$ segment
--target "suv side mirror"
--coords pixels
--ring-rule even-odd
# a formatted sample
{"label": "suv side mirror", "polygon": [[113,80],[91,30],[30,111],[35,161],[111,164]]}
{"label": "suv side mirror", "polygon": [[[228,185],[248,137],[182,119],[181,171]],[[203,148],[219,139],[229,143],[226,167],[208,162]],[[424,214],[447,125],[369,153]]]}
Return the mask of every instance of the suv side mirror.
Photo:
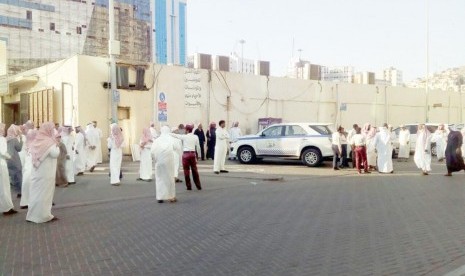
{"label": "suv side mirror", "polygon": [[262,132],[260,135],[261,137],[265,137],[266,136],[265,133]]}

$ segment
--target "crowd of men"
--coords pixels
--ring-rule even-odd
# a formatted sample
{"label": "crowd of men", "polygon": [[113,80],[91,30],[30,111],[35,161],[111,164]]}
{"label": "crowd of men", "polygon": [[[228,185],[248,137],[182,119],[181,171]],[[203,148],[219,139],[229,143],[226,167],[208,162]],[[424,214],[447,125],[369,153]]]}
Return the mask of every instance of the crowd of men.
{"label": "crowd of men", "polygon": [[[20,200],[20,209],[28,209],[26,220],[31,222],[40,223],[58,220],[51,212],[55,187],[65,187],[76,183],[76,177],[82,175],[87,171],[92,173],[98,164],[102,163],[102,132],[94,121],[87,125],[85,131],[80,127],[60,126],[50,122],[43,123],[38,129],[33,122],[29,121],[22,125],[11,125],[5,133],[5,124],[0,124],[0,211],[6,216],[16,214],[11,197],[11,186]],[[196,128],[191,124],[172,129],[165,125],[160,128],[160,136],[153,123],[148,127],[143,129],[140,141],[140,174],[138,180],[152,182],[152,176],[155,168],[156,197],[159,203],[177,201],[175,194],[175,182],[183,182],[177,177],[182,164],[187,191],[192,189],[190,175],[192,171],[194,185],[200,191],[202,187],[197,167],[197,160],[214,159],[214,174],[227,173],[225,162],[230,143],[235,141],[242,135],[237,122],[228,132],[225,127],[225,121],[220,120],[218,129],[213,122],[205,135],[201,123]],[[107,145],[109,153],[109,167],[110,185],[117,186],[121,185],[122,173],[121,169],[124,141],[122,130],[117,124],[111,124]],[[205,142],[207,147],[205,152]]]}
{"label": "crowd of men", "polygon": [[[341,125],[332,135],[333,163],[333,169],[337,170],[348,167],[347,154],[349,145],[352,155],[353,166],[359,174],[377,171],[380,173],[394,173],[394,169],[392,160],[393,152],[393,143],[396,138],[391,125],[386,124],[378,128],[368,123],[361,127],[354,123],[353,128],[347,133]],[[437,129],[432,133],[425,124],[419,124],[418,127],[413,160],[420,171],[422,175],[428,175],[431,171],[432,153],[432,144],[434,143],[436,147],[436,156],[439,162],[446,160],[447,173],[446,176],[451,176],[453,172],[465,170],[465,167],[462,153],[465,149],[463,142],[464,128],[462,132],[455,129],[444,124],[439,125]],[[405,126],[401,125],[398,136],[399,147],[398,154],[398,162],[405,162],[409,160],[411,150],[410,145],[410,132]]]}
{"label": "crowd of men", "polygon": [[197,189],[201,191],[202,187],[197,167],[197,162],[201,160],[214,159],[213,170],[214,174],[229,173],[225,168],[225,162],[229,149],[229,144],[235,142],[242,135],[239,127],[239,123],[234,123],[232,128],[228,131],[224,120],[220,120],[216,128],[216,123],[211,123],[205,134],[201,123],[194,129],[194,124],[180,124],[177,128],[171,129],[166,125],[161,127],[159,137],[153,123],[150,128],[145,128],[142,133],[139,146],[141,150],[140,169],[140,175],[138,180],[150,182],[153,172],[152,162],[155,163],[155,171],[156,197],[158,202],[162,203],[166,200],[169,202],[177,202],[175,195],[175,182],[183,182],[178,176],[181,165],[183,170],[186,187],[187,190],[192,190],[191,171],[194,184]]}
{"label": "crowd of men", "polygon": [[[75,176],[83,175],[86,170],[93,172],[98,163],[102,163],[102,151],[101,144],[102,132],[95,121],[88,124],[84,132],[80,126],[73,128],[69,126],[60,126],[51,122],[44,122],[38,129],[31,120],[20,126],[12,124],[5,133],[5,124],[0,123],[0,211],[6,216],[16,214],[11,197],[11,186],[20,200],[20,209],[28,209],[26,220],[32,222],[39,223],[57,220],[51,213],[55,187],[65,187],[76,183]],[[120,128],[114,123],[111,127],[111,134],[108,138],[112,167],[117,167],[116,163],[119,161],[121,167],[123,137]],[[112,184],[120,181],[113,181],[114,177],[111,171]],[[77,134],[72,135],[73,129]],[[119,179],[120,169],[117,173]]]}

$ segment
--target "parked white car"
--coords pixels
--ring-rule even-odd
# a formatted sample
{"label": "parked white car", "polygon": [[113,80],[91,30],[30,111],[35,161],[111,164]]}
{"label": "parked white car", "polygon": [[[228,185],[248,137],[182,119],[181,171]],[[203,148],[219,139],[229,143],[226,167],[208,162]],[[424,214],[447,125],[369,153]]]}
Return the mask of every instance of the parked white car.
{"label": "parked white car", "polygon": [[249,164],[266,157],[280,157],[294,159],[300,159],[303,164],[311,167],[318,166],[324,158],[333,156],[331,138],[332,132],[329,127],[330,124],[318,123],[283,123],[272,125],[255,135],[249,135],[241,137],[237,142],[231,145],[231,151],[232,155],[237,157],[240,162],[244,164]]}

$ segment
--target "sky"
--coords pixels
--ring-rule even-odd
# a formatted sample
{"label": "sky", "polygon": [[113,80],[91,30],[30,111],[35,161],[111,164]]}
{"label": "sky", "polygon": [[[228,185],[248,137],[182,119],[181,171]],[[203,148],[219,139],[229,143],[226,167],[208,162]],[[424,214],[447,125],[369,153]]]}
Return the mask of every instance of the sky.
{"label": "sky", "polygon": [[[465,0],[189,0],[187,25],[188,53],[200,53],[228,55],[232,52],[242,53],[239,40],[244,39],[244,58],[266,60],[270,61],[271,75],[282,76],[286,74],[291,56],[298,57],[300,48],[301,58],[316,64],[331,66],[354,66],[356,71],[370,71],[375,72],[392,66],[403,71],[404,80],[409,81],[426,75],[427,21],[429,25],[429,73],[439,72],[452,67],[465,66]],[[426,12],[427,3],[429,3],[429,13]]]}

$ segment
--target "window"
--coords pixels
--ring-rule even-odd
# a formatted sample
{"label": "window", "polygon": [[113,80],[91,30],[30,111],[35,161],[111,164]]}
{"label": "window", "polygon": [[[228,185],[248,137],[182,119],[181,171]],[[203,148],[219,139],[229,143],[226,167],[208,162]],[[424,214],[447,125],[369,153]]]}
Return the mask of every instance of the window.
{"label": "window", "polygon": [[306,131],[300,126],[296,125],[291,125],[286,127],[286,131],[285,135],[288,136],[302,136],[307,135]]}
{"label": "window", "polygon": [[270,127],[262,132],[262,135],[266,137],[273,137],[282,136],[283,128],[283,126],[273,126],[275,127]]}
{"label": "window", "polygon": [[418,125],[409,125],[411,126],[407,126],[409,130],[410,134],[416,134],[418,129]]}
{"label": "window", "polygon": [[126,66],[117,66],[116,70],[117,86],[118,88],[122,88],[125,89],[129,88],[129,84],[128,67]]}
{"label": "window", "polygon": [[118,120],[126,120],[130,119],[130,107],[126,107],[118,106],[117,109],[118,116]]}
{"label": "window", "polygon": [[26,16],[27,20],[32,20],[32,11],[27,10],[26,12]]}
{"label": "window", "polygon": [[82,34],[82,30],[81,27],[76,27],[76,33],[78,34]]}
{"label": "window", "polygon": [[328,126],[324,125],[314,125],[312,126],[308,126],[312,129],[318,133],[322,135],[331,135],[332,133]]}
{"label": "window", "polygon": [[430,126],[426,126],[427,128],[430,132],[430,133],[434,133],[438,128],[438,126],[428,125]]}
{"label": "window", "polygon": [[50,23],[50,29],[51,31],[55,31],[55,23]]}

